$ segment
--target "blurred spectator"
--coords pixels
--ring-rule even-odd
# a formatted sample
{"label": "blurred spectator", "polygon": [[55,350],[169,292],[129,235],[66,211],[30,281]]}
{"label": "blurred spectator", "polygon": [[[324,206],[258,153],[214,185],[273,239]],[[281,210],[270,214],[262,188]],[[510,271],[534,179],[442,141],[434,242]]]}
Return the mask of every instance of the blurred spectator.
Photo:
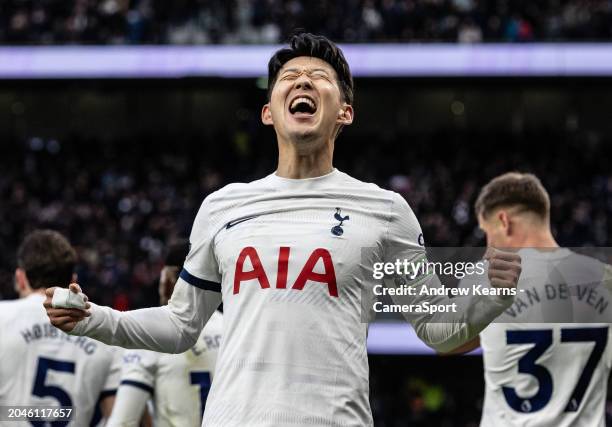
{"label": "blurred spectator", "polygon": [[281,43],[297,28],[324,34],[340,42],[482,42],[571,41],[608,41],[612,35],[612,2],[589,0],[573,0],[533,2],[525,0],[508,1],[496,0],[319,0],[183,0],[171,2],[155,0],[4,0],[0,4],[0,44],[162,44]]}
{"label": "blurred spectator", "polygon": [[458,39],[458,43],[478,43],[482,41],[482,30],[470,19],[466,19],[459,28]]}

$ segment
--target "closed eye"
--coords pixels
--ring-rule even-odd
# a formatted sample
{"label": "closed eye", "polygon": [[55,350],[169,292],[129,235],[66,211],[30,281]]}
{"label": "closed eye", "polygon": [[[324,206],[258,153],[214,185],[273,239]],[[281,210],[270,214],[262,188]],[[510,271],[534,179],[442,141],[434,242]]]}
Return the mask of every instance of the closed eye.
{"label": "closed eye", "polygon": [[329,80],[329,78],[328,74],[324,71],[315,71],[311,73],[310,74],[311,78],[323,78]]}
{"label": "closed eye", "polygon": [[288,70],[283,73],[280,78],[282,80],[293,80],[299,77],[303,72],[307,74],[309,78],[315,79],[319,79],[321,78],[330,81],[331,79],[327,72],[325,70],[315,69],[317,70],[305,71],[301,72],[292,70]]}
{"label": "closed eye", "polygon": [[300,75],[297,73],[286,73],[281,76],[281,80],[291,80],[295,79]]}

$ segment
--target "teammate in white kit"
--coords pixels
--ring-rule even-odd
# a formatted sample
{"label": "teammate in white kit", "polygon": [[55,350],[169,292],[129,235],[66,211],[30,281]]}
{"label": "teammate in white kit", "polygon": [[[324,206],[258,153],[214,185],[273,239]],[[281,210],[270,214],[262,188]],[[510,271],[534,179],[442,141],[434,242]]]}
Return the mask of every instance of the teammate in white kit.
{"label": "teammate in white kit", "polygon": [[[224,309],[224,336],[203,420],[204,426],[369,426],[373,424],[369,401],[369,376],[366,343],[368,313],[362,314],[363,295],[370,295],[377,281],[373,277],[373,262],[422,259],[426,253],[419,224],[405,200],[397,194],[353,178],[333,167],[333,145],[342,127],[353,123],[353,82],[342,52],[326,38],[309,34],[294,35],[289,48],[278,51],[269,62],[269,102],[262,107],[262,122],[275,128],[279,152],[277,172],[249,184],[231,184],[205,198],[189,236],[192,247],[168,306],[122,313],[92,304],[88,310],[52,309],[50,304],[54,290],[49,290],[46,305],[52,323],[71,334],[86,335],[114,345],[181,353],[193,346],[208,319],[223,299]],[[410,318],[419,337],[439,351],[450,351],[476,336],[481,329],[512,303],[513,297],[487,296],[475,302],[474,310],[463,310],[446,323],[433,322],[425,315]],[[520,258],[515,254],[498,251],[490,259],[489,276],[495,287],[515,287],[520,271]],[[437,285],[435,275],[419,281],[415,286]],[[429,297],[432,304],[448,302],[448,297]],[[81,288],[72,283],[69,289],[78,294]]]}
{"label": "teammate in white kit", "polygon": [[[28,235],[18,249],[15,281],[20,300],[0,301],[0,406],[28,405],[62,407],[73,407],[75,415],[72,422],[56,422],[53,426],[89,426],[99,399],[103,416],[108,416],[112,407],[112,401],[119,382],[122,349],[111,347],[86,337],[71,337],[49,324],[47,314],[41,305],[45,298],[45,289],[51,285],[67,284],[73,281],[76,253],[66,239],[56,231],[38,230]],[[47,426],[43,421],[0,421],[0,426]]]}
{"label": "teammate in white kit", "polygon": [[[559,247],[552,235],[550,227],[550,203],[548,194],[538,179],[531,174],[507,173],[494,179],[483,188],[476,203],[476,210],[481,228],[486,234],[488,246],[520,248],[523,270],[518,286],[520,291],[513,305],[479,334],[483,351],[486,389],[481,426],[553,426],[558,427],[605,426],[605,408],[608,379],[612,362],[612,346],[610,342],[610,297],[605,284],[608,267],[598,261]],[[478,346],[477,339],[462,350],[469,350]]]}
{"label": "teammate in white kit", "polygon": [[[124,355],[124,363],[121,379],[121,385],[118,390],[112,415],[105,427],[139,427],[147,401],[152,396],[154,403],[155,427],[169,427],[173,426],[196,427],[201,424],[202,416],[214,372],[218,349],[221,341],[222,327],[222,314],[217,311],[212,316],[202,331],[196,345],[183,354],[166,354],[143,350],[127,351]],[[186,240],[170,246],[164,267],[161,272],[159,288],[161,305],[167,304],[190,246],[189,245]]]}

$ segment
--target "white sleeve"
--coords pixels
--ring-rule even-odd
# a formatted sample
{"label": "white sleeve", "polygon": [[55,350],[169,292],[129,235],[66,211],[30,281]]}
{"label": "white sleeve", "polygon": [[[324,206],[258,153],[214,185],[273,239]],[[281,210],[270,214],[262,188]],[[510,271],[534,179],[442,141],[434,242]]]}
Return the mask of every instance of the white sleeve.
{"label": "white sleeve", "polygon": [[[431,305],[457,304],[456,312],[444,313],[403,313],[405,318],[411,323],[420,339],[438,352],[449,352],[472,339],[505,309],[511,305],[514,297],[487,296],[489,295],[450,298],[443,295],[420,294],[418,290],[422,287],[442,287],[439,278],[434,274],[426,274],[412,279],[406,277],[385,278],[385,284],[391,288],[406,284],[418,288],[415,296],[393,296],[393,302],[412,305],[421,305],[426,302]],[[399,195],[395,193],[394,204],[391,213],[385,250],[384,261],[394,263],[398,259],[416,263],[422,260],[427,261],[422,231],[417,219],[405,200]]]}
{"label": "white sleeve", "polygon": [[202,329],[221,302],[221,276],[214,251],[213,233],[208,221],[208,197],[203,203],[194,222],[190,238],[191,248],[170,300],[167,306],[122,312],[91,303],[91,316],[79,322],[69,334],[74,335],[84,335],[108,344],[129,348],[139,348],[168,353],[181,353],[192,347],[197,340]]}
{"label": "white sleeve", "polygon": [[126,385],[121,385],[117,393],[114,405],[110,417],[104,427],[139,427],[146,403],[150,396],[148,392],[142,389]]}
{"label": "white sleeve", "polygon": [[113,350],[113,360],[110,366],[103,390],[103,393],[110,393],[114,392],[118,389],[121,377],[122,366],[123,360],[122,356],[124,350],[120,348],[115,347]]}

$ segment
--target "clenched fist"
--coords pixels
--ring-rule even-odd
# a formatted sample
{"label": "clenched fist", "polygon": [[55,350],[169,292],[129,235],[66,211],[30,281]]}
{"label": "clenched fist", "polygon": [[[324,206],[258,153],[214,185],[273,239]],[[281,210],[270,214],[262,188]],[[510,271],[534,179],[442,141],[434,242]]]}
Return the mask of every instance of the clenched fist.
{"label": "clenched fist", "polygon": [[489,261],[488,276],[491,286],[499,288],[516,288],[522,270],[521,267],[521,258],[517,253],[505,251],[493,248],[488,248],[484,255],[484,259]]}
{"label": "clenched fist", "polygon": [[85,309],[75,308],[54,308],[52,304],[55,291],[61,288],[55,287],[47,288],[45,292],[46,294],[46,298],[43,304],[50,320],[51,324],[65,332],[69,332],[72,331],[78,322],[91,315],[89,309],[91,306],[88,301],[88,297],[83,294],[79,285],[75,283],[69,284],[69,291],[77,295],[81,294],[85,305]]}

